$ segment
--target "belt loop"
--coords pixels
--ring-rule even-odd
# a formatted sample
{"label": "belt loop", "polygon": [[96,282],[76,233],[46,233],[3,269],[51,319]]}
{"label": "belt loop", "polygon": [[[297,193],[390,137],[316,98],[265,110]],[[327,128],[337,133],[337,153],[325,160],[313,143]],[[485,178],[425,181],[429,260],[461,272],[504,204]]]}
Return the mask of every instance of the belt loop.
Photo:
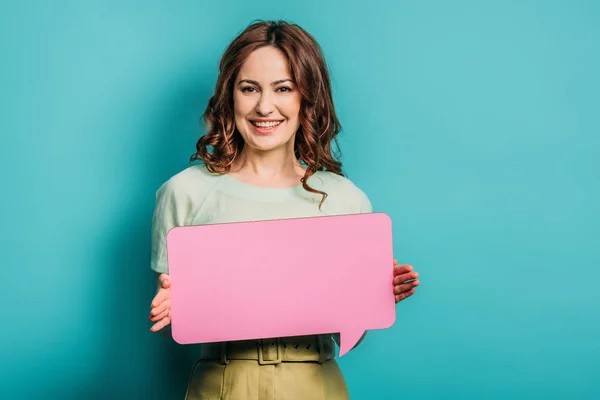
{"label": "belt loop", "polygon": [[227,358],[227,342],[222,342],[221,345],[221,363],[225,365],[229,364],[229,360]]}
{"label": "belt loop", "polygon": [[323,364],[326,360],[326,351],[322,335],[317,335],[318,344],[319,354],[319,359],[318,363],[321,364]]}

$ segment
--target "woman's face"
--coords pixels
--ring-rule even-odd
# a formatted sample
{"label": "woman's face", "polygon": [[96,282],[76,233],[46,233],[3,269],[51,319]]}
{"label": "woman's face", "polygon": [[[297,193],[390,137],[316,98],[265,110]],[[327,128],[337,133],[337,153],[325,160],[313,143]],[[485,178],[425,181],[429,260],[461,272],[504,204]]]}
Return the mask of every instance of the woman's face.
{"label": "woman's face", "polygon": [[233,91],[235,123],[247,146],[260,151],[267,151],[282,148],[293,151],[294,138],[300,124],[299,117],[301,101],[301,95],[292,80],[292,76],[287,58],[280,50],[270,46],[260,48],[251,53],[239,71]]}

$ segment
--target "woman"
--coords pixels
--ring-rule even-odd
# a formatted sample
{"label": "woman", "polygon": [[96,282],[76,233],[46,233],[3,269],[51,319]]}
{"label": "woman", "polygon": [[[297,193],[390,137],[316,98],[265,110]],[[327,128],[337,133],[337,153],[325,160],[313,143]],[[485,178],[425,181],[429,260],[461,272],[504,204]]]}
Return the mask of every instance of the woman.
{"label": "woman", "polygon": [[[319,46],[313,38],[299,26],[283,22],[258,22],[252,24],[229,45],[221,60],[215,93],[209,102],[204,115],[209,131],[197,142],[197,150],[190,160],[202,160],[202,164],[189,167],[173,176],[158,189],[153,224],[152,268],[157,274],[157,293],[151,304],[150,320],[154,323],[150,330],[169,335],[169,281],[165,245],[166,232],[175,226],[371,212],[371,205],[366,195],[341,173],[341,164],[332,153],[332,146],[340,128],[333,104],[328,71]],[[204,345],[201,358],[192,370],[187,392],[188,399],[348,399],[348,392],[344,379],[334,358],[334,339],[339,343],[339,334]],[[394,259],[394,288],[397,303],[413,294],[418,283],[416,274],[410,265],[399,266]]]}

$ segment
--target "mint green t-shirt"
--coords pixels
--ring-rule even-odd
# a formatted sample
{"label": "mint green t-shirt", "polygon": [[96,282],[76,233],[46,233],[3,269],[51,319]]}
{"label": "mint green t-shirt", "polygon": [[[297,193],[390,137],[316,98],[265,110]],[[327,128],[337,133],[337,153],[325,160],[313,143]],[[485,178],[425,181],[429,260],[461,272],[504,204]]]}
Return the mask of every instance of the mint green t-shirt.
{"label": "mint green t-shirt", "polygon": [[159,187],[156,193],[156,203],[152,223],[152,240],[151,269],[159,273],[168,273],[166,249],[166,235],[171,228],[181,226],[280,219],[367,213],[372,212],[371,204],[364,192],[348,179],[330,172],[319,171],[309,178],[308,183],[312,188],[325,192],[328,196],[320,209],[321,194],[306,191],[301,184],[288,188],[267,188],[246,184],[227,175],[212,174],[202,165],[193,165],[174,175]]}

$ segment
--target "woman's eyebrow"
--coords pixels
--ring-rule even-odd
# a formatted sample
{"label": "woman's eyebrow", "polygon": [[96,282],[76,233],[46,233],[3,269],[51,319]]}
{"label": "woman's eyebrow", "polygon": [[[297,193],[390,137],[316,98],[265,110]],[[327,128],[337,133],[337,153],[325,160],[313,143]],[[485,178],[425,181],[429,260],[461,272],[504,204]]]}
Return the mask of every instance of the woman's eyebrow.
{"label": "woman's eyebrow", "polygon": [[[253,80],[247,79],[243,79],[237,84],[246,83],[252,84],[256,86],[260,86],[258,82]],[[294,82],[290,79],[285,78],[287,79],[282,79],[272,82],[271,85],[273,86],[286,82]]]}

